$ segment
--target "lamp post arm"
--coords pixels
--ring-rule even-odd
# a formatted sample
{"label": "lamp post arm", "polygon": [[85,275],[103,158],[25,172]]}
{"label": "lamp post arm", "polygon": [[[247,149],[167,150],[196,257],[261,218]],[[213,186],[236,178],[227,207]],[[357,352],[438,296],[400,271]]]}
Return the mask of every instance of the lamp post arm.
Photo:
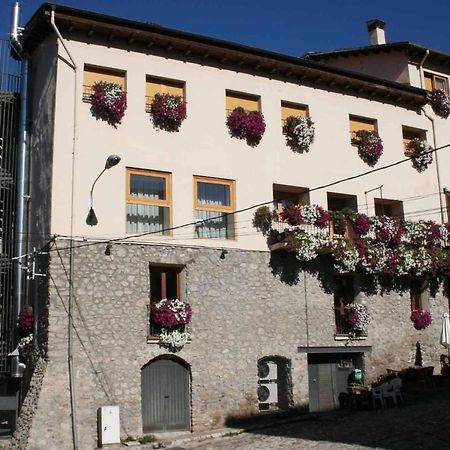
{"label": "lamp post arm", "polygon": [[106,168],[104,168],[97,177],[93,183],[90,191],[89,202],[89,208],[93,208],[93,193],[94,187],[96,183],[98,180],[106,170]]}

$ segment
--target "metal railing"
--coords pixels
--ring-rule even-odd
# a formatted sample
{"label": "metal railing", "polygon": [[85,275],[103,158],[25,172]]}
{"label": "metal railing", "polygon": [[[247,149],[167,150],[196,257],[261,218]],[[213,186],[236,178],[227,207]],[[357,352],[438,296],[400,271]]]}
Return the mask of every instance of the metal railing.
{"label": "metal railing", "polygon": [[91,98],[93,93],[93,90],[91,85],[83,85],[83,91],[82,98],[83,102],[91,102]]}

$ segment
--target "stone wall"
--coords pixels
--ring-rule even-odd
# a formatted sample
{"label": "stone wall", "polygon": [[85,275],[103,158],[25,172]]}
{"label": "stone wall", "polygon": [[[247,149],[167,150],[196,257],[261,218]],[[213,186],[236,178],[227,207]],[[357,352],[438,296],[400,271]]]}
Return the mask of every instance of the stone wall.
{"label": "stone wall", "polygon": [[[442,296],[430,302],[435,321],[426,331],[416,332],[409,319],[409,297],[396,294],[366,298],[373,319],[367,340],[361,341],[334,341],[333,293],[313,276],[304,272],[289,279],[271,264],[269,252],[229,250],[224,260],[220,258],[221,250],[137,244],[113,244],[110,256],[105,255],[105,245],[94,245],[76,249],[74,260],[74,331],[73,354],[75,411],[80,448],[93,448],[96,444],[96,410],[101,406],[115,404],[120,406],[122,436],[142,434],[141,401],[141,368],[155,357],[169,353],[155,343],[147,343],[147,307],[149,299],[149,263],[180,264],[185,266],[186,299],[193,307],[192,339],[177,355],[190,365],[192,380],[192,430],[204,430],[222,426],[228,415],[257,412],[257,360],[265,356],[278,355],[291,360],[294,404],[299,405],[308,401],[308,371],[306,354],[298,352],[298,346],[372,346],[372,352],[366,355],[366,369],[370,379],[390,368],[398,368],[413,364],[416,340],[421,342],[425,365],[438,365],[440,316],[448,305]],[[67,359],[69,272],[67,242],[57,241],[58,252],[51,251],[48,353],[48,367],[29,441],[30,449],[58,449],[68,447],[72,439]]]}
{"label": "stone wall", "polygon": [[17,422],[16,429],[11,440],[10,449],[19,450],[27,448],[27,444],[30,431],[32,424],[33,417],[37,410],[39,397],[46,370],[47,362],[43,359],[39,359],[35,365],[33,374],[29,385],[27,394],[23,402]]}

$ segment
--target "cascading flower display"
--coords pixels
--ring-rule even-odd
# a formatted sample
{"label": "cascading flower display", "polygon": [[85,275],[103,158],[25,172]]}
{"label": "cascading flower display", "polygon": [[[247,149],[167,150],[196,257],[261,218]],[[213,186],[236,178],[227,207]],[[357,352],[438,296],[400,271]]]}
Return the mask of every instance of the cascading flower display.
{"label": "cascading flower display", "polygon": [[159,339],[160,345],[173,351],[177,351],[183,348],[188,341],[190,337],[190,333],[188,331],[184,330],[175,329],[169,330],[163,327],[160,334]]}
{"label": "cascading flower display", "polygon": [[[353,233],[344,236],[330,233],[328,229],[330,213],[315,205],[290,205],[285,206],[281,215],[282,222],[264,220],[267,225],[264,231],[269,247],[281,242],[286,245],[274,247],[294,252],[298,260],[303,262],[312,261],[320,254],[329,253],[336,270],[341,273],[356,272],[378,276],[401,277],[422,277],[430,275],[441,277],[450,277],[450,243],[449,224],[439,225],[432,221],[399,221],[386,216],[368,217],[362,214],[344,211],[339,214],[353,226]],[[264,210],[265,217],[277,217],[275,212]]]}
{"label": "cascading flower display", "polygon": [[427,169],[427,168],[433,161],[432,151],[432,147],[424,140],[417,138],[413,138],[408,144],[405,150],[405,156],[410,157],[412,162],[413,167],[420,173]]}
{"label": "cascading flower display", "polygon": [[235,138],[246,140],[247,144],[252,147],[256,147],[260,142],[264,134],[266,126],[263,114],[258,111],[246,111],[241,107],[236,107],[228,117],[226,122],[230,135]]}
{"label": "cascading flower display", "polygon": [[322,229],[327,227],[329,223],[330,217],[327,211],[317,205],[288,205],[282,210],[281,218],[289,224],[295,226],[304,224],[318,227]]}
{"label": "cascading flower display", "polygon": [[366,333],[371,320],[368,310],[367,306],[363,304],[359,303],[353,303],[345,307],[347,311],[348,316],[347,321],[350,326],[352,331],[356,333]]}
{"label": "cascading flower display", "polygon": [[161,327],[159,334],[159,341],[160,345],[172,351],[178,351],[184,346],[190,337],[190,333],[186,330],[185,326],[191,322],[192,314],[192,308],[188,303],[175,299],[164,299],[151,305],[151,319],[153,323]]}
{"label": "cascading flower display", "polygon": [[93,84],[92,88],[91,103],[91,114],[98,120],[102,120],[116,128],[118,124],[120,124],[127,107],[127,96],[119,84],[101,81]]}
{"label": "cascading flower display", "polygon": [[181,96],[169,94],[162,94],[156,93],[152,101],[150,107],[150,115],[155,128],[171,132],[178,132],[182,123],[186,118],[186,104]]}
{"label": "cascading flower display", "polygon": [[154,323],[169,330],[177,326],[189,324],[192,317],[192,310],[190,305],[177,299],[164,299],[151,305],[151,316]]}
{"label": "cascading flower display", "polygon": [[383,153],[383,147],[382,140],[375,131],[361,130],[355,132],[355,136],[352,140],[353,144],[357,145],[358,149],[358,153],[361,159],[367,164],[372,167],[376,164]]}
{"label": "cascading flower display", "polygon": [[429,101],[434,112],[439,116],[445,119],[449,118],[450,112],[450,97],[445,91],[441,90],[433,90],[429,96]]}
{"label": "cascading flower display", "polygon": [[33,313],[25,310],[24,310],[19,313],[18,321],[18,325],[22,336],[26,336],[33,332],[34,318],[34,317]]}
{"label": "cascading flower display", "polygon": [[422,330],[426,328],[431,324],[432,320],[432,316],[430,311],[423,309],[418,308],[420,309],[413,310],[410,317],[415,329],[418,330]]}
{"label": "cascading flower display", "polygon": [[304,117],[288,116],[283,126],[282,131],[286,138],[286,143],[293,151],[301,153],[308,152],[311,144],[313,143],[314,139],[315,130],[313,121],[308,117]]}

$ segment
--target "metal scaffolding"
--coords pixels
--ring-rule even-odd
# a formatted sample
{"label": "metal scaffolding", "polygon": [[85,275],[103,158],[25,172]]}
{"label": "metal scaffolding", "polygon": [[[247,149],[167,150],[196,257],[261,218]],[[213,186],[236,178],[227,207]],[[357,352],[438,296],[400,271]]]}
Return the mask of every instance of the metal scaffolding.
{"label": "metal scaffolding", "polygon": [[13,60],[10,56],[10,50],[9,41],[0,40],[0,373],[9,372],[9,360],[8,355],[15,347],[15,322],[13,289],[14,285],[14,277],[12,259],[14,251],[15,239],[25,239],[25,236],[15,236],[14,229],[14,217],[16,198],[16,177],[18,146],[19,115],[20,111],[20,62]]}

